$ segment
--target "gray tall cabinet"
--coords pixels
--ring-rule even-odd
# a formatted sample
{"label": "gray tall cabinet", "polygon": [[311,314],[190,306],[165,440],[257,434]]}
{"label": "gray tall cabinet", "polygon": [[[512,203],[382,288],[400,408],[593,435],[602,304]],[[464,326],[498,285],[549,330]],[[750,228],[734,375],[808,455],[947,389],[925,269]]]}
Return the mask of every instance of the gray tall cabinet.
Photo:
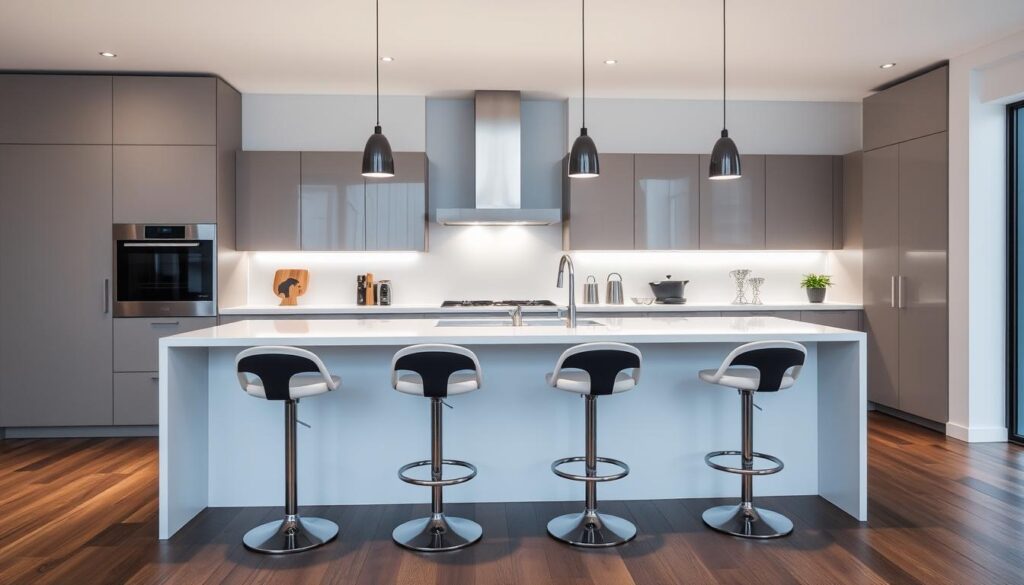
{"label": "gray tall cabinet", "polygon": [[947,68],[943,67],[867,98],[864,105],[863,203],[863,284],[865,325],[868,336],[868,399],[877,404],[937,423],[948,421],[948,322],[947,299],[948,198],[948,147],[946,127]]}
{"label": "gray tall cabinet", "polygon": [[212,320],[113,319],[111,314],[113,261],[112,224],[120,222],[158,223],[217,222],[219,205],[233,206],[233,183],[223,181],[217,145],[227,143],[232,154],[237,147],[229,133],[240,134],[240,101],[237,93],[220,79],[205,77],[0,74],[0,269],[10,280],[0,293],[0,427],[72,427],[156,424],[156,340],[162,335],[212,324]]}

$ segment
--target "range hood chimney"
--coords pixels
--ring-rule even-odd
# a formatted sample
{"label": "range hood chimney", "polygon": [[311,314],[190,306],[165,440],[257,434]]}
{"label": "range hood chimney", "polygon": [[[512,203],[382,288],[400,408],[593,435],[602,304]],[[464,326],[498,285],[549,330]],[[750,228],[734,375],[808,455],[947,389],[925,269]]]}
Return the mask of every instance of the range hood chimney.
{"label": "range hood chimney", "polygon": [[438,208],[436,214],[437,222],[443,225],[549,225],[561,222],[561,209],[525,209],[521,207],[521,97],[519,91],[477,91],[475,95],[475,206],[471,208]]}

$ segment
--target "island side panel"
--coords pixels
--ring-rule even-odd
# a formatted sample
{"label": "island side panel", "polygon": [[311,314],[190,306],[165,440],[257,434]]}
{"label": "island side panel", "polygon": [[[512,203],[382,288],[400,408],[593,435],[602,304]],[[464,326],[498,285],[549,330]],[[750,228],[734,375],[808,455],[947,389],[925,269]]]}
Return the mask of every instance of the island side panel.
{"label": "island side panel", "polygon": [[[716,368],[736,343],[638,344],[644,355],[643,373],[637,390],[598,399],[598,452],[604,456],[624,459],[633,469],[627,478],[598,487],[601,499],[646,499],[739,496],[740,478],[709,469],[702,460],[707,451],[740,448],[740,399],[734,390],[709,385],[697,379],[699,369]],[[449,399],[453,409],[445,409],[444,456],[474,462],[480,473],[473,481],[446,489],[445,498],[449,502],[582,501],[582,485],[553,476],[549,464],[556,458],[584,453],[584,404],[580,396],[549,388],[543,380],[567,345],[468,345],[481,359],[484,381],[482,390]],[[340,390],[301,401],[298,417],[313,426],[299,429],[298,449],[299,497],[301,505],[401,503],[429,502],[429,491],[397,480],[396,471],[401,464],[429,457],[429,400],[398,393],[390,388],[389,365],[396,347],[312,348],[343,381]],[[283,501],[283,405],[249,397],[238,387],[233,360],[240,348],[210,349],[209,506],[279,506]],[[781,457],[787,463],[784,472],[755,480],[756,495],[806,495],[819,493],[818,376],[813,342],[802,378],[792,389],[759,396],[755,425],[755,448]]]}
{"label": "island side panel", "polygon": [[820,388],[819,433],[820,440],[819,459],[820,495],[862,522],[867,520],[867,401],[866,378],[866,342],[862,341],[820,343],[818,355],[818,384]]}
{"label": "island side panel", "polygon": [[169,347],[161,340],[159,366],[159,539],[169,538],[208,505],[209,476],[208,471],[209,417],[209,349],[202,347]]}

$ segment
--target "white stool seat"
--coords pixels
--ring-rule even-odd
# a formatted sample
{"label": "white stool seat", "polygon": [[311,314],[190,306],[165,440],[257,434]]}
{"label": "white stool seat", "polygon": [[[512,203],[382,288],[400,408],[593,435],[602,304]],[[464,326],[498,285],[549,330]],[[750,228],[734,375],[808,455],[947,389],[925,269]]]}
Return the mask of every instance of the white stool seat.
{"label": "white stool seat", "polygon": [[[326,382],[320,373],[306,373],[293,376],[289,383],[289,393],[292,399],[300,399],[326,393],[339,387],[341,383],[340,377],[331,374],[331,386]],[[264,387],[259,377],[248,376],[243,388],[250,396],[260,398],[267,398]]]}
{"label": "white stool seat", "polygon": [[[449,377],[447,387],[447,395],[449,396],[461,394],[480,389],[476,372],[456,372]],[[420,396],[424,396],[424,387],[422,377],[417,373],[412,372],[399,375],[393,387],[400,392],[412,395]]]}
{"label": "white stool seat", "polygon": [[[550,386],[565,391],[580,394],[590,394],[591,390],[590,374],[581,370],[560,370],[556,378],[555,373],[547,373],[545,379]],[[612,390],[613,395],[636,388],[637,383],[632,374],[622,371],[616,375]]]}
{"label": "white stool seat", "polygon": [[[715,369],[700,370],[699,374],[700,380],[732,389],[751,390],[757,390],[760,382],[760,373],[757,369],[744,367],[729,367],[719,376],[719,370]],[[785,373],[779,389],[785,389],[791,387],[797,381],[792,373]]]}

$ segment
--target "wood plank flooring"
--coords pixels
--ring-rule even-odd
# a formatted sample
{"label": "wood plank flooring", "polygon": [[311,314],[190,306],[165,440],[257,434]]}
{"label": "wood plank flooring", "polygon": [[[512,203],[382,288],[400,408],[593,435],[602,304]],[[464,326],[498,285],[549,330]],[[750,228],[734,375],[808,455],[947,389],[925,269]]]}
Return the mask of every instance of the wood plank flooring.
{"label": "wood plank flooring", "polygon": [[281,513],[277,508],[208,509],[168,542],[157,541],[157,445],[155,439],[0,440],[0,584],[359,584],[532,585],[759,584],[792,583],[822,585],[834,583],[965,584],[1024,583],[1024,448],[1006,444],[969,445],[874,412],[869,419],[869,522],[862,525],[818,497],[763,498],[760,502],[789,516],[797,527],[792,537],[768,542],[745,541],[710,532],[699,519],[704,508],[725,500],[679,500],[607,502],[602,509],[634,519],[641,533],[633,543],[610,550],[583,551],[552,541],[543,530],[549,517],[577,509],[578,503],[527,503],[450,505],[450,512],[475,519],[485,527],[485,540],[467,550],[432,556],[409,553],[391,543],[390,532],[396,524],[427,511],[427,505],[312,507],[304,512],[333,519],[342,527],[340,539],[316,551],[284,557],[258,555],[244,550],[240,537],[248,529]]}

